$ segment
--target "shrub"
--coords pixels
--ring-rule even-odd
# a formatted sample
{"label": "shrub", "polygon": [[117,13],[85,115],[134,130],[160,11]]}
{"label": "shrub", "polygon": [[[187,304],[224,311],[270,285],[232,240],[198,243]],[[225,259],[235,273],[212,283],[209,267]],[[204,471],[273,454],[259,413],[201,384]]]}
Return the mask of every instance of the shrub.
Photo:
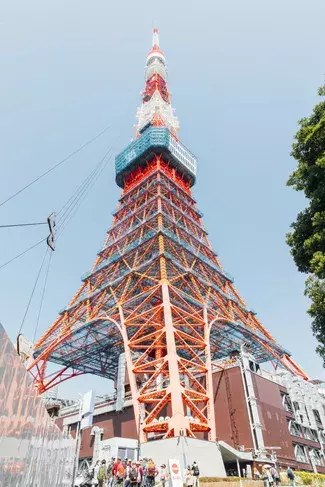
{"label": "shrub", "polygon": [[315,487],[319,486],[317,487],[325,486],[325,475],[311,472],[300,471],[295,473],[296,477],[297,477],[298,483],[303,483],[301,484],[311,486]]}

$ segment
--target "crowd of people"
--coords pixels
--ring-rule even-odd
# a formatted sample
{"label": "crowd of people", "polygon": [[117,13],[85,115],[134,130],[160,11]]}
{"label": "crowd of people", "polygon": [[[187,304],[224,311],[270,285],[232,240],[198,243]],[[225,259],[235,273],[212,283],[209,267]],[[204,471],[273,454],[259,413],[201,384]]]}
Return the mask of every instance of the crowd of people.
{"label": "crowd of people", "polygon": [[[90,470],[85,481],[82,485],[86,486],[109,487],[152,487],[157,483],[159,487],[164,487],[169,478],[169,473],[166,464],[156,465],[154,461],[150,458],[146,458],[135,461],[130,459],[112,458],[108,463],[106,460],[98,461]],[[199,479],[200,471],[197,463],[193,461],[193,464],[187,466],[184,481],[187,487],[199,487]]]}
{"label": "crowd of people", "polygon": [[[155,487],[167,487],[170,475],[167,466],[163,463],[157,466],[153,459],[149,458],[144,458],[137,461],[129,459],[113,458],[107,462],[105,460],[97,461],[95,465],[91,467],[85,480],[80,484],[84,487],[96,486],[97,487]],[[279,487],[281,483],[279,471],[275,465],[259,465],[259,468],[254,467],[253,472],[253,478],[256,480],[263,480],[264,487]],[[199,487],[200,470],[198,464],[194,461],[192,465],[187,465],[184,476],[183,481],[186,487]],[[291,487],[295,487],[295,477],[292,467],[287,467],[286,476]]]}
{"label": "crowd of people", "polygon": [[[275,466],[267,465],[263,465],[261,472],[254,476],[254,478],[261,478],[263,481],[265,487],[277,487],[281,485],[281,478],[278,470]],[[295,477],[293,469],[289,465],[286,472],[286,476],[289,482],[291,487],[295,487]]]}

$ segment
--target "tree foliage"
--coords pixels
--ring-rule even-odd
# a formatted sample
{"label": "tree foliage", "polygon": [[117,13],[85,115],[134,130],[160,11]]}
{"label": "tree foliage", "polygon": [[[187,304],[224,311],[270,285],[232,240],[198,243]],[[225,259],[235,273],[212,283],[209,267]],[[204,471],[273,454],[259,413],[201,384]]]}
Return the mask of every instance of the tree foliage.
{"label": "tree foliage", "polygon": [[[292,230],[287,236],[287,242],[291,248],[291,252],[299,271],[310,274],[306,281],[305,293],[311,300],[311,305],[308,312],[313,319],[312,324],[313,332],[319,343],[316,351],[322,356],[325,367],[325,101],[324,99],[314,107],[312,115],[299,121],[300,127],[296,135],[291,154],[297,161],[297,167],[289,178],[287,184],[296,190],[304,192],[309,205],[297,215],[297,220],[290,225]],[[323,98],[325,97],[325,84],[319,91],[319,95]]]}

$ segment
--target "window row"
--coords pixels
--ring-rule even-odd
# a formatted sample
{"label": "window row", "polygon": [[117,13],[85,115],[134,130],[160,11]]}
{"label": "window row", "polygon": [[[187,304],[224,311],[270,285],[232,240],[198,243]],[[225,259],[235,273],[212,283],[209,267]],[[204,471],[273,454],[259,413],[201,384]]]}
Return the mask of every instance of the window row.
{"label": "window row", "polygon": [[317,431],[311,428],[305,427],[296,422],[292,420],[288,420],[288,426],[290,434],[296,436],[305,438],[309,440],[318,442],[319,440],[318,436]]}
{"label": "window row", "polygon": [[317,466],[324,466],[324,459],[323,454],[320,449],[310,448],[300,444],[295,444],[294,447],[294,451],[296,460],[301,463],[309,463],[313,464]]}

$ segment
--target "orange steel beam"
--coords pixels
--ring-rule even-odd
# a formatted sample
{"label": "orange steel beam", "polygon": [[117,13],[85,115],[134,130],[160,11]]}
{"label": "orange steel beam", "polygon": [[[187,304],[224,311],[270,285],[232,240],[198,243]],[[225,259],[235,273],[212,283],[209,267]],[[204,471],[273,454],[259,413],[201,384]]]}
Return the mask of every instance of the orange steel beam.
{"label": "orange steel beam", "polygon": [[[212,372],[214,367],[221,369],[223,365],[214,365],[213,360],[224,349],[230,353],[237,345],[234,337],[222,335],[222,330],[230,323],[241,322],[247,333],[261,333],[254,342],[271,357],[297,375],[307,377],[289,356],[278,354],[274,338],[248,309],[231,281],[225,275],[218,257],[213,251],[188,184],[160,155],[156,155],[143,167],[138,167],[128,176],[112,226],[90,272],[69,305],[34,347],[37,355],[28,367],[40,392],[82,373],[92,373],[112,377],[117,367],[119,353],[125,353],[136,423],[141,441],[147,441],[149,433],[165,438],[182,434],[194,437],[196,433],[202,433],[211,441],[216,441]],[[54,360],[65,365],[53,375],[46,375],[47,361]]]}

